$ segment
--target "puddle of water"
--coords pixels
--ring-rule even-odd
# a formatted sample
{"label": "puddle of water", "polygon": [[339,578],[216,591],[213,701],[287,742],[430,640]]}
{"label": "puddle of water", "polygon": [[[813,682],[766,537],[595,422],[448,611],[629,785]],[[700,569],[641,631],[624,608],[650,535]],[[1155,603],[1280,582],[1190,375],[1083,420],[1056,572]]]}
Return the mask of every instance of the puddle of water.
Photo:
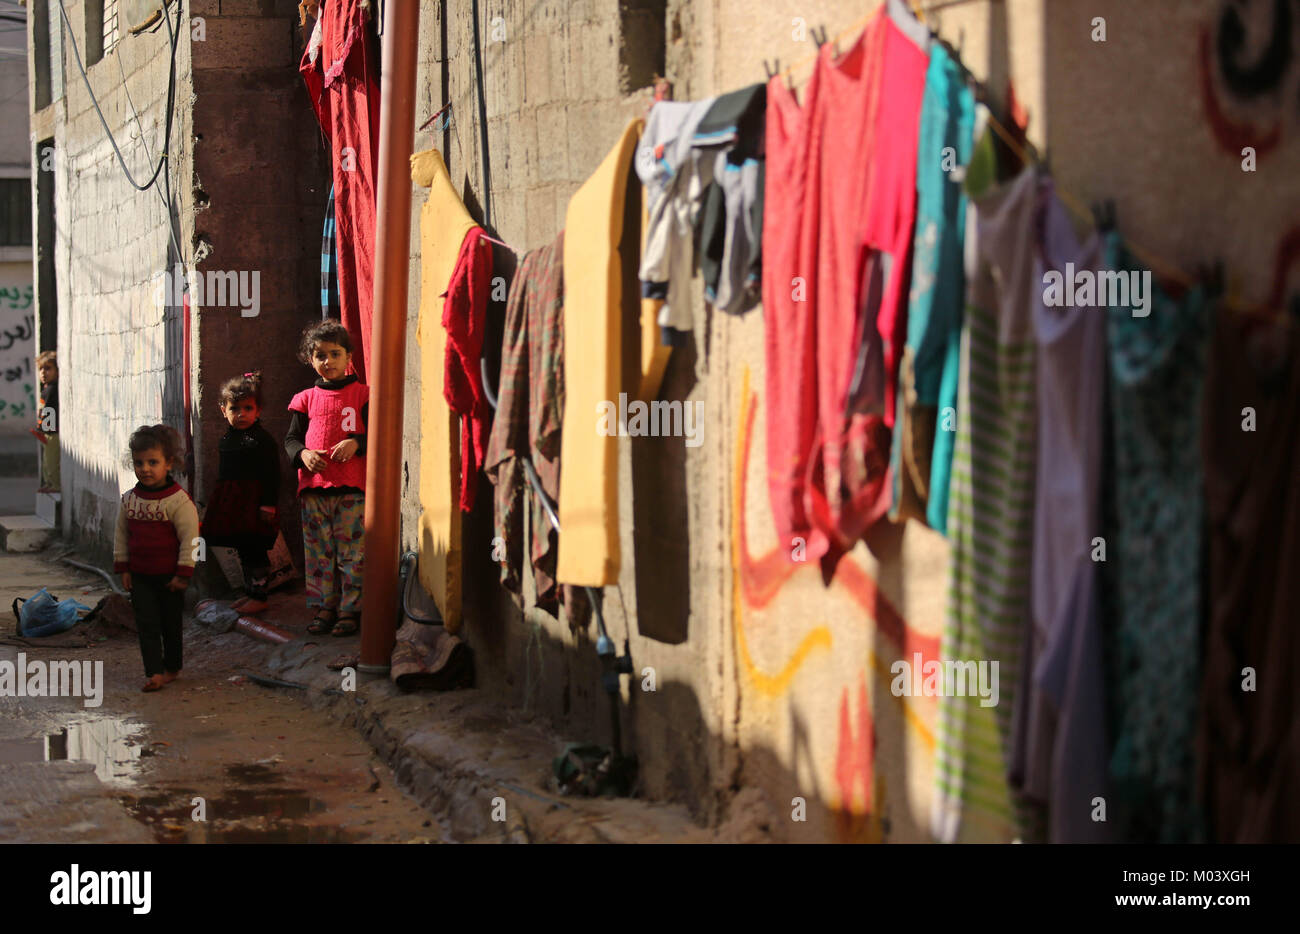
{"label": "puddle of water", "polygon": [[[194,821],[193,792],[178,789],[167,794],[121,799],[128,810],[151,830],[158,841],[164,843],[345,843],[362,841],[368,834],[332,825],[307,825],[296,821],[326,809],[324,802],[312,797],[301,789],[238,788],[206,801],[206,821]],[[227,772],[238,769],[266,769],[260,766],[229,766]],[[273,774],[262,781],[275,781],[279,777]]]}
{"label": "puddle of water", "polygon": [[39,737],[0,741],[0,762],[9,763],[56,761],[82,761],[92,763],[98,778],[104,783],[118,786],[131,784],[138,773],[142,748],[133,739],[145,727],[141,724],[120,718],[102,717],[75,720],[59,730]]}

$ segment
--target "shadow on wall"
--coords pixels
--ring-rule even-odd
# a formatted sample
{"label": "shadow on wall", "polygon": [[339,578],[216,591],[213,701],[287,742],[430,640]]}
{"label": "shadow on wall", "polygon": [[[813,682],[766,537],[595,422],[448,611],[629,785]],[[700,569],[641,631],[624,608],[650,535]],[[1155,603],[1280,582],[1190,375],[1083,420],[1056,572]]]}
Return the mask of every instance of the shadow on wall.
{"label": "shadow on wall", "polygon": [[[90,465],[74,446],[65,442],[61,448],[61,478],[64,498],[62,534],[68,542],[76,547],[88,561],[112,572],[114,533],[122,493],[120,473],[108,471],[101,466]],[[123,438],[121,456],[125,456],[127,438]],[[107,498],[104,491],[117,490],[113,498]]]}

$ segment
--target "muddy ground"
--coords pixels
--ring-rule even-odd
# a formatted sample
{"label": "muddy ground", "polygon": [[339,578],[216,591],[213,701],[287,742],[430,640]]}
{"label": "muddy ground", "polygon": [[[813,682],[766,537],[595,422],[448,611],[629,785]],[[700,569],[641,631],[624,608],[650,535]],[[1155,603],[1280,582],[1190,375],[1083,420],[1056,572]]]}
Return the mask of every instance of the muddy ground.
{"label": "muddy ground", "polygon": [[[102,819],[103,798],[110,798],[158,842],[437,842],[445,837],[435,819],[397,788],[392,774],[357,733],[306,705],[289,690],[259,687],[244,676],[259,672],[271,647],[238,633],[213,634],[189,619],[185,632],[185,666],[180,678],[158,693],[142,694],[143,668],[134,634],[102,623],[25,645],[13,638],[12,600],[45,586],[60,599],[72,597],[92,607],[110,592],[104,579],[54,563],[51,555],[0,555],[0,600],[7,618],[1,625],[0,659],[70,659],[103,661],[103,705],[92,709],[76,698],[0,698],[0,761],[9,768],[2,786],[11,817],[0,820],[0,841],[95,839],[101,841],[140,839],[126,823],[76,830],[78,809],[95,804]],[[35,783],[46,785],[44,754],[92,762],[100,782],[83,785],[24,820],[13,819],[25,797],[36,802]],[[297,635],[294,608],[302,594],[274,594],[271,608],[260,617]],[[357,645],[354,638],[337,640],[340,650]]]}

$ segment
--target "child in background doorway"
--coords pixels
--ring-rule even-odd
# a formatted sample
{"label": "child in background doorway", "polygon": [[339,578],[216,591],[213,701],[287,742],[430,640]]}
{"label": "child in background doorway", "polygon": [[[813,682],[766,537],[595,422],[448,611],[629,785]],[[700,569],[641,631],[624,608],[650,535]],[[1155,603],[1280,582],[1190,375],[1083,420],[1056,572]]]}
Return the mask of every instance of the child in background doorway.
{"label": "child in background doorway", "polygon": [[123,587],[130,592],[147,680],[141,690],[155,692],[177,677],[182,667],[182,622],[183,594],[194,571],[196,543],[200,532],[197,511],[188,494],[173,480],[170,471],[181,463],[182,443],[179,433],[164,424],[140,427],[129,437],[130,461],[139,482],[123,496],[116,529],[114,549],[114,571],[121,574]]}
{"label": "child in background doorway", "polygon": [[339,321],[328,318],[305,329],[299,351],[299,359],[313,367],[319,377],[313,387],[295,395],[289,405],[291,420],[284,446],[292,464],[298,468],[298,489],[302,504],[308,606],[317,612],[307,631],[348,637],[360,628],[363,551],[364,494],[366,475],[366,426],[368,411],[368,388],[347,372],[351,358],[351,338]]}
{"label": "child in background doorway", "polygon": [[61,487],[60,466],[60,452],[58,432],[58,371],[56,351],[44,351],[36,357],[39,380],[40,395],[37,413],[37,426],[32,432],[42,443],[39,493],[58,493]]}
{"label": "child in background doorway", "polygon": [[217,484],[204,516],[202,532],[206,544],[234,548],[238,552],[245,583],[245,596],[231,604],[233,608],[247,614],[256,614],[266,609],[266,581],[269,571],[268,551],[274,546],[278,530],[277,513],[281,468],[278,446],[262,425],[259,417],[263,406],[260,371],[253,371],[226,381],[220,389],[220,409],[230,426],[220,440]]}

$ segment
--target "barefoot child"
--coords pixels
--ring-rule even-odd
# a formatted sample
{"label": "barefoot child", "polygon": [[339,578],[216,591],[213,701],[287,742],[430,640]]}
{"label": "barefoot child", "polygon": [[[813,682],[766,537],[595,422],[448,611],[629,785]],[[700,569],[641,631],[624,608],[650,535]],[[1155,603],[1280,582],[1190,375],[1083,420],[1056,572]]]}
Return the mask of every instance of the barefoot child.
{"label": "barefoot child", "polygon": [[277,512],[281,467],[278,446],[259,420],[262,407],[261,373],[257,370],[226,381],[220,389],[221,412],[231,426],[220,440],[217,485],[205,514],[201,529],[206,544],[234,548],[238,553],[245,581],[245,595],[231,607],[248,615],[266,610],[266,580],[269,570],[268,551],[274,546],[278,530]]}
{"label": "barefoot child", "polygon": [[177,677],[182,666],[182,624],[183,594],[194,571],[194,551],[199,532],[198,512],[188,494],[171,478],[170,470],[179,464],[182,445],[179,433],[164,424],[139,427],[129,439],[130,458],[138,483],[123,495],[116,531],[114,551],[114,572],[121,573],[123,587],[130,592],[147,680],[142,690],[155,692]]}
{"label": "barefoot child", "polygon": [[327,319],[305,329],[298,357],[320,376],[313,387],[295,395],[288,406],[292,414],[285,445],[291,463],[298,468],[298,490],[302,503],[308,607],[317,612],[307,631],[342,636],[356,634],[360,624],[362,575],[366,436],[368,389],[354,374],[346,374],[351,358],[350,334],[337,320]]}

